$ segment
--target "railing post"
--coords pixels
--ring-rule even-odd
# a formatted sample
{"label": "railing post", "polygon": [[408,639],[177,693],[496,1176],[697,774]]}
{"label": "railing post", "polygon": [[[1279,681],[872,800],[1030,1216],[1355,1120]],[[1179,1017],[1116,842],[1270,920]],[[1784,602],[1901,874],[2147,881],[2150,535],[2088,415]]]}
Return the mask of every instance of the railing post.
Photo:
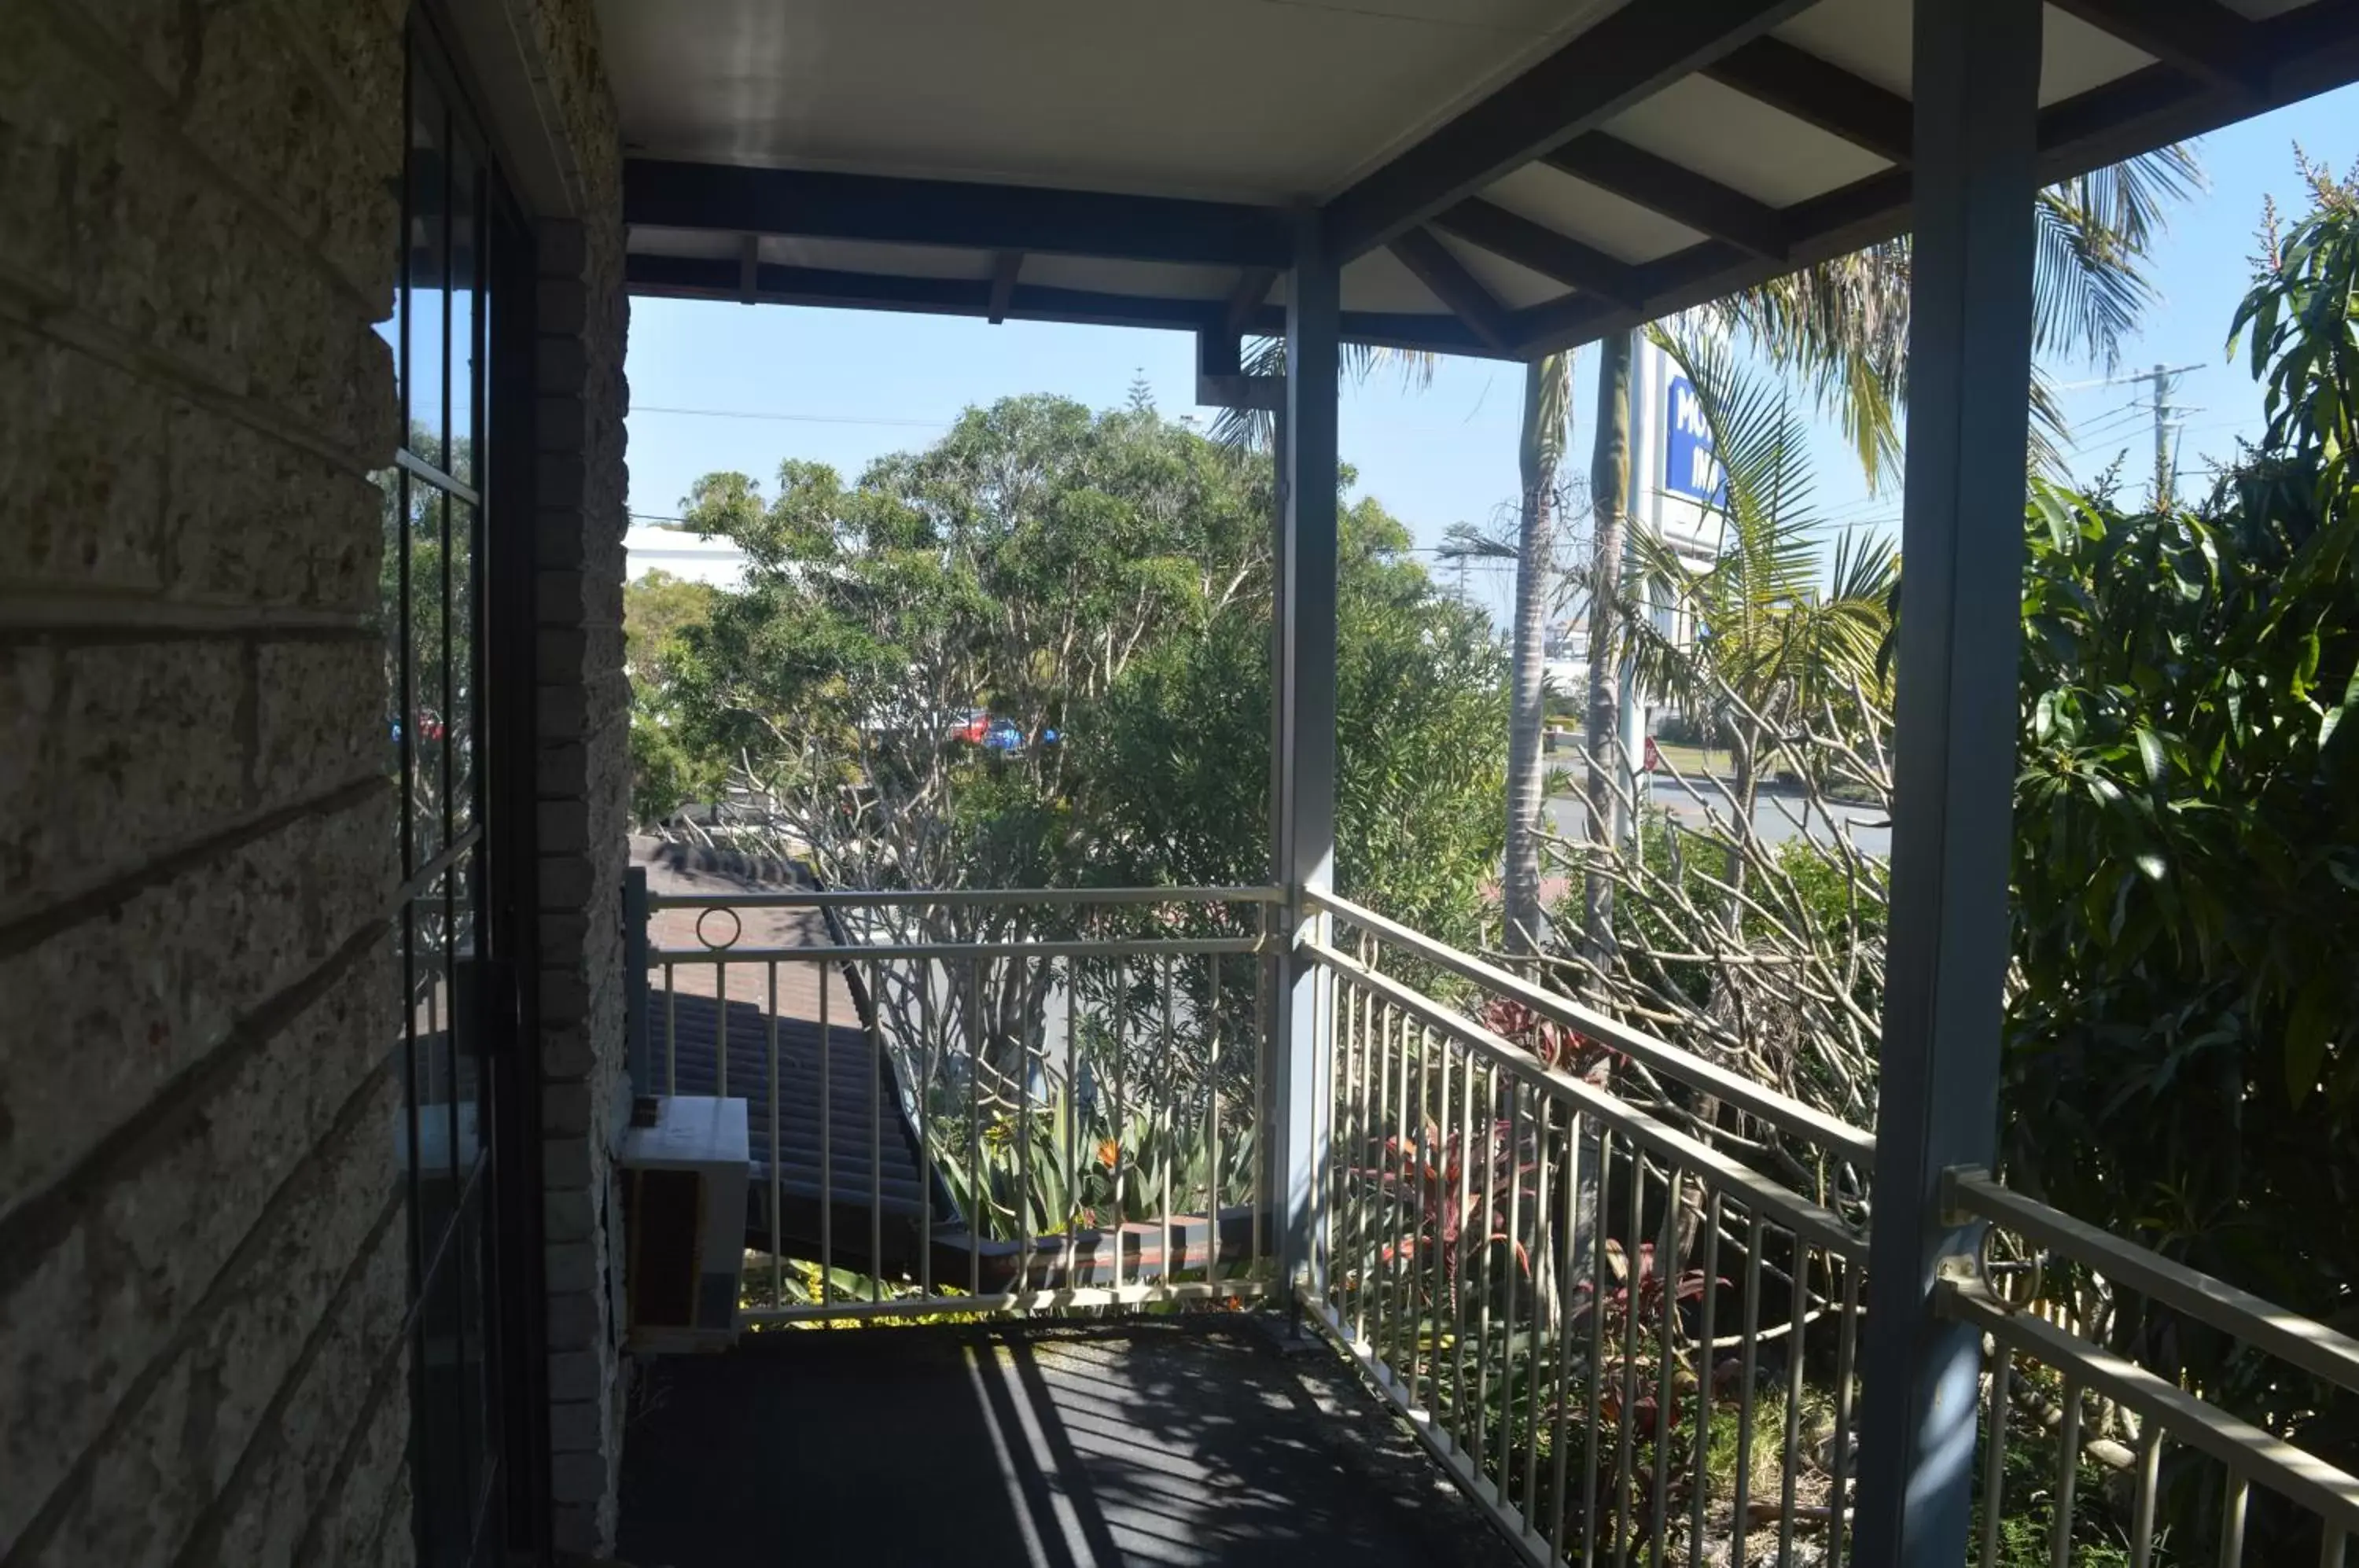
{"label": "railing post", "polygon": [[1941,1260],[1972,1248],[1976,1234],[1942,1213],[1943,1169],[1991,1161],[1995,1141],[2016,731],[2034,252],[2035,151],[2042,20],[2040,0],[1916,0],[1914,27],[1915,180],[1909,407],[1902,550],[1908,572],[1898,633],[1895,844],[1864,1354],[1856,1562],[1895,1568],[1955,1568],[1967,1552],[1980,1361],[1978,1335],[1936,1312]]}
{"label": "railing post", "polygon": [[1332,1019],[1323,970],[1298,956],[1294,940],[1316,920],[1305,892],[1332,887],[1334,853],[1340,272],[1314,209],[1299,213],[1288,308],[1288,367],[1277,461],[1280,496],[1274,685],[1275,877],[1287,894],[1270,1049],[1272,1186],[1283,1278],[1288,1286],[1324,1290],[1324,1260],[1319,1254],[1327,1158],[1325,1064],[1332,1044]]}
{"label": "railing post", "polygon": [[623,935],[625,996],[626,1047],[634,1095],[654,1093],[650,1051],[648,931],[649,917],[647,872],[646,866],[634,865],[626,869],[623,891]]}

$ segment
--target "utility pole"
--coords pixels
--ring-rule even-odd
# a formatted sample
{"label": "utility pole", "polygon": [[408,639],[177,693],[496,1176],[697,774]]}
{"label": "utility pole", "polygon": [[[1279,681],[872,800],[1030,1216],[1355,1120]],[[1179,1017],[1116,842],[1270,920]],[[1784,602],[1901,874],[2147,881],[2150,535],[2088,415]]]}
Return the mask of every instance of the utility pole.
{"label": "utility pole", "polygon": [[[2062,385],[2055,389],[2063,392],[2126,385],[2143,385],[2147,390],[2153,419],[2154,465],[2152,482],[2152,505],[2158,513],[2174,505],[2176,461],[2174,441],[2179,422],[2190,410],[2178,408],[2171,402],[2174,384],[2179,377],[2203,366],[2198,364],[2172,366],[2158,364],[2148,370]],[[2117,427],[2110,423],[2119,415],[2136,410],[2136,400],[2099,417],[2108,424],[2107,439]]]}

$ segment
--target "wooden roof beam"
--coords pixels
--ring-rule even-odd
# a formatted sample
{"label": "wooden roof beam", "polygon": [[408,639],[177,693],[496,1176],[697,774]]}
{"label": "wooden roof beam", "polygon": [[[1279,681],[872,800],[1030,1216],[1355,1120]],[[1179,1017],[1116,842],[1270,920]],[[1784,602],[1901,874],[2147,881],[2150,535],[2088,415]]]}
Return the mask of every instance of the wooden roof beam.
{"label": "wooden roof beam", "polygon": [[1784,223],[1777,210],[1691,169],[1599,131],[1575,138],[1545,158],[1550,167],[1706,235],[1766,258],[1783,257],[1788,243]]}
{"label": "wooden roof beam", "polygon": [[996,184],[630,158],[624,165],[624,219],[631,226],[840,239],[880,243],[1233,267],[1283,267],[1292,258],[1294,218],[1283,209],[1236,203]]}
{"label": "wooden roof beam", "polygon": [[[989,309],[989,280],[851,272],[763,263],[758,267],[758,294],[765,304],[823,306],[984,317]],[[1009,319],[1208,332],[1220,325],[1222,304],[1199,299],[1128,295],[1019,282],[1008,304]],[[1344,311],[1342,333],[1347,342],[1418,351],[1498,357],[1501,351],[1475,336],[1457,317],[1442,312]],[[625,256],[625,286],[633,295],[726,300],[738,299],[742,280],[738,257],[694,257],[634,253]],[[1264,304],[1247,326],[1256,335],[1279,335],[1285,331],[1284,310]]]}
{"label": "wooden roof beam", "polygon": [[1914,111],[1908,100],[1779,39],[1765,36],[1702,68],[1711,79],[1846,141],[1892,163],[1905,167],[1913,160]]}
{"label": "wooden roof beam", "polygon": [[1505,354],[1511,339],[1505,310],[1482,284],[1430,230],[1422,227],[1404,232],[1388,242],[1393,254],[1486,346]]}
{"label": "wooden roof beam", "polygon": [[1639,301],[1642,291],[1636,269],[1611,256],[1489,201],[1469,198],[1436,216],[1434,225],[1462,240],[1530,270],[1615,304],[1631,305]]}
{"label": "wooden roof beam", "polygon": [[1230,297],[1223,318],[1224,332],[1232,338],[1242,336],[1247,326],[1265,301],[1278,275],[1278,269],[1272,267],[1249,267],[1243,270]]}
{"label": "wooden roof beam", "polygon": [[2055,7],[2116,38],[2192,77],[2242,92],[2257,91],[2267,81],[2269,66],[2261,47],[2262,27],[2212,0],[2049,0]]}
{"label": "wooden roof beam", "polygon": [[1595,22],[1560,49],[1333,198],[1324,212],[1328,245],[1343,261],[1375,248],[1708,64],[1755,40],[1808,7],[1811,0],[1681,0],[1679,5],[1632,4]]}
{"label": "wooden roof beam", "polygon": [[[2214,128],[2248,113],[2281,106],[2359,79],[2359,0],[2315,0],[2312,4],[2257,24],[2258,57],[2270,63],[2258,99],[2160,63],[2044,108],[2039,114],[2037,172],[2042,181],[2062,180]],[[1911,222],[1914,181],[1907,169],[1892,169],[1780,211],[1791,247],[1784,261],[1766,260],[1713,239],[1633,269],[1639,299],[1621,308],[1585,295],[1550,301],[1515,312],[1510,321],[1516,356],[1530,357],[1593,341],[1600,336],[1767,281],[1799,266],[1822,261],[1908,232]]]}
{"label": "wooden roof beam", "polygon": [[1004,324],[1015,294],[1026,254],[1019,250],[1001,250],[994,254],[990,291],[987,299],[986,317],[990,324]]}

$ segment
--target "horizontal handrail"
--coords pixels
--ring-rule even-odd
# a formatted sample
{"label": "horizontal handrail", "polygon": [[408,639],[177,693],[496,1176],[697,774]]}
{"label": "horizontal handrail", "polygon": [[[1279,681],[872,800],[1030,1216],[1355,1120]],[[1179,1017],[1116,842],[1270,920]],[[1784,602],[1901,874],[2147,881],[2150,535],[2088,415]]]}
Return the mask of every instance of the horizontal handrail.
{"label": "horizontal handrail", "polygon": [[1256,935],[1229,938],[1178,938],[1127,941],[1064,941],[827,945],[754,948],[710,947],[650,949],[650,965],[690,964],[745,964],[946,959],[1023,958],[1027,959],[1124,957],[1251,953],[1266,951],[1269,941]]}
{"label": "horizontal handrail", "polygon": [[947,1313],[1014,1313],[1055,1312],[1080,1307],[1134,1307],[1164,1301],[1246,1300],[1271,1294],[1274,1287],[1264,1279],[1238,1278],[1210,1281],[1159,1282],[1136,1285],[897,1297],[876,1301],[814,1302],[782,1308],[745,1308],[736,1315],[740,1325],[774,1325],[832,1320],[870,1321]]}
{"label": "horizontal handrail", "polygon": [[1272,887],[1192,887],[875,889],[805,889],[705,895],[669,894],[651,896],[647,902],[651,909],[697,908],[832,908],[914,905],[933,907],[1199,904],[1234,903],[1274,904],[1283,902],[1284,890]]}
{"label": "horizontal handrail", "polygon": [[2096,1390],[2147,1417],[2175,1440],[2224,1463],[2231,1475],[2254,1480],[2322,1518],[2334,1531],[2359,1532],[2359,1479],[2267,1431],[2212,1405],[2131,1361],[2093,1345],[2035,1314],[2010,1308],[1977,1279],[1948,1279],[1940,1287],[1943,1310],[1956,1320],[1987,1333],[2002,1346],[2024,1353],[2074,1382]]}
{"label": "horizontal handrail", "polygon": [[1875,1140],[1869,1133],[1683,1050],[1648,1035],[1327,891],[1314,888],[1309,894],[1311,903],[1451,973],[1514,998],[1541,1016],[1606,1042],[1649,1067],[1743,1109],[1764,1121],[1863,1165],[1872,1164]]}
{"label": "horizontal handrail", "polygon": [[1806,1241],[1844,1257],[1864,1250],[1864,1237],[1837,1214],[1591,1083],[1546,1065],[1513,1043],[1396,979],[1374,971],[1322,942],[1303,938],[1298,946],[1325,965],[1448,1035],[1535,1091],[1571,1103],[1663,1157],[1693,1169]]}
{"label": "horizontal handrail", "polygon": [[1959,1167],[1945,1172],[1945,1202],[1949,1209],[1990,1222],[2095,1269],[2113,1284],[2148,1294],[2199,1321],[2230,1334],[2304,1371],[2353,1391],[2359,1391],[2359,1341],[2008,1189],[1978,1167]]}

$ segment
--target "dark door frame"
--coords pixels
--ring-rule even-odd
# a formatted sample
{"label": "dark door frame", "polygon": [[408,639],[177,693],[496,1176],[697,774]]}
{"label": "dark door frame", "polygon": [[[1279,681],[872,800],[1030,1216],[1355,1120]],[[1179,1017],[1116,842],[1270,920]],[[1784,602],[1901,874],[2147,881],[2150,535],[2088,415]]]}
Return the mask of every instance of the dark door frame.
{"label": "dark door frame", "polygon": [[496,1292],[502,1355],[499,1390],[506,1433],[508,1551],[536,1564],[550,1561],[552,1522],[547,1367],[538,963],[535,462],[536,248],[530,223],[511,202],[495,213],[490,284],[495,299],[487,345],[487,423],[494,435],[485,515],[494,519],[484,565],[490,622],[485,638],[487,760],[486,807],[493,833],[488,901],[505,942],[501,957],[512,1002],[494,1059],[495,1136],[499,1141],[502,1180],[495,1192]]}
{"label": "dark door frame", "polygon": [[537,256],[534,224],[516,195],[480,87],[441,0],[419,0],[410,16],[406,70],[429,69],[438,93],[468,119],[486,189],[477,349],[483,357],[477,443],[475,679],[483,885],[474,974],[464,1002],[480,1044],[492,1186],[484,1218],[488,1277],[481,1282],[492,1422],[503,1481],[488,1514],[500,1537],[473,1543],[474,1561],[497,1564],[549,1563],[553,1550],[544,1289],[543,1174],[538,1061],[535,588]]}

